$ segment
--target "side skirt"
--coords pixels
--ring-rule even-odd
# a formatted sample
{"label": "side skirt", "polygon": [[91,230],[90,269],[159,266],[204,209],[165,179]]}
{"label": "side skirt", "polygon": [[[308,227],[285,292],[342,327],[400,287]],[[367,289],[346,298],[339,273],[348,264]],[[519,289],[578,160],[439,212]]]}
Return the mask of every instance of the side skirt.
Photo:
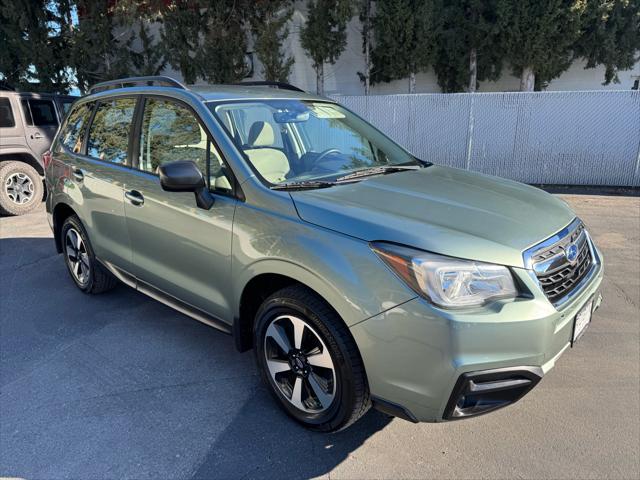
{"label": "side skirt", "polygon": [[191,305],[186,303],[147,283],[136,278],[127,272],[106,261],[98,260],[103,266],[117,278],[125,284],[158,301],[192,318],[227,334],[232,334],[232,327],[221,320]]}

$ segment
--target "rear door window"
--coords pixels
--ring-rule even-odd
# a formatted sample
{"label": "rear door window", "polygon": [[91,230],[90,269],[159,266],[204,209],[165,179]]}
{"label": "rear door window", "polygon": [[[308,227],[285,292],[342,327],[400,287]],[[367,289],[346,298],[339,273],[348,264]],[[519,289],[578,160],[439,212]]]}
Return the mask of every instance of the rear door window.
{"label": "rear door window", "polygon": [[86,125],[91,112],[92,104],[83,104],[73,110],[69,116],[63,128],[61,135],[61,142],[68,150],[78,154],[82,152],[82,144]]}
{"label": "rear door window", "polygon": [[10,128],[15,127],[15,120],[9,99],[7,98],[0,98],[0,128]]}
{"label": "rear door window", "polygon": [[52,100],[38,99],[23,99],[21,102],[27,125],[41,127],[58,125],[58,121],[56,116],[54,104]]}
{"label": "rear door window", "polygon": [[120,164],[127,164],[129,139],[136,100],[132,98],[120,98],[99,103],[89,133],[87,148],[87,155],[100,160]]}

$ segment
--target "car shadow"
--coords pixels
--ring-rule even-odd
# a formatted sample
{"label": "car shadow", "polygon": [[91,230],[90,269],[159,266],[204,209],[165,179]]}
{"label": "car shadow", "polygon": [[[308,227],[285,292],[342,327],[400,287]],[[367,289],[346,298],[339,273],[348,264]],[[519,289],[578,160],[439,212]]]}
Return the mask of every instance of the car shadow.
{"label": "car shadow", "polygon": [[84,295],[72,284],[61,255],[57,255],[51,238],[0,238],[0,387],[3,417],[0,427],[0,438],[12,439],[3,443],[0,471],[27,478],[101,478],[106,474],[113,478],[306,478],[326,475],[356,451],[360,446],[394,419],[372,410],[346,431],[333,434],[314,433],[301,427],[282,412],[258,377],[252,352],[238,354],[230,337],[173,310],[123,285],[102,295]]}
{"label": "car shadow", "polygon": [[193,474],[193,479],[204,480],[214,478],[270,478],[277,479],[288,478],[313,478],[327,474],[344,461],[373,435],[387,426],[394,419],[373,409],[352,426],[341,432],[330,434],[314,432],[305,429],[291,420],[276,407],[265,387],[260,386],[210,448],[208,453]]}

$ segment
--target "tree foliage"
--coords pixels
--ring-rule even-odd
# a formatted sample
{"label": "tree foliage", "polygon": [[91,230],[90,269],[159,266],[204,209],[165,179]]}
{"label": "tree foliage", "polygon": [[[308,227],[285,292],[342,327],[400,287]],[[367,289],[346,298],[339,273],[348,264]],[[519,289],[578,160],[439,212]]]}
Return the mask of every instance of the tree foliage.
{"label": "tree foliage", "polygon": [[69,49],[71,21],[69,1],[59,1],[37,0],[15,2],[11,0],[0,0],[0,72],[4,83],[14,88],[40,91],[67,92],[72,79],[65,52]]}
{"label": "tree foliage", "polygon": [[256,0],[248,10],[249,23],[254,40],[254,49],[263,67],[262,73],[266,81],[276,81],[287,82],[294,60],[291,56],[286,56],[283,52],[283,43],[290,33],[287,25],[293,14],[293,0]]}
{"label": "tree foliage", "polygon": [[583,30],[576,46],[576,56],[586,58],[586,68],[593,68],[599,65],[604,65],[605,71],[604,84],[619,83],[618,71],[631,69],[638,60],[638,53],[640,49],[640,0],[586,0],[586,6],[583,24]]}
{"label": "tree foliage", "polygon": [[439,13],[442,21],[442,27],[439,32],[433,66],[440,86],[444,92],[475,91],[478,81],[497,80],[501,74],[503,55],[498,22],[496,0],[452,0],[445,3]]}
{"label": "tree foliage", "polygon": [[581,23],[584,6],[583,0],[520,0],[516,2],[511,0],[497,0],[498,21],[501,34],[501,41],[505,50],[505,59],[511,64],[514,74],[521,77],[521,90],[532,90],[535,77],[535,84],[539,89],[568,69],[573,59],[573,50],[581,31]]}
{"label": "tree foliage", "polygon": [[364,85],[365,95],[368,95],[370,91],[372,63],[371,56],[371,52],[373,44],[373,0],[359,0],[359,18],[361,27],[362,45],[362,49],[365,65],[364,72],[358,72],[357,74]]}
{"label": "tree foliage", "polygon": [[433,61],[435,52],[435,43],[440,25],[436,7],[436,0],[377,0],[376,5],[376,14],[373,22],[374,34],[374,47],[372,53],[373,66],[371,79],[373,83],[386,82],[398,79],[410,78],[409,91],[413,93],[415,86],[415,76],[418,72],[427,70]]}
{"label": "tree foliage", "polygon": [[163,12],[162,19],[163,23],[162,46],[167,62],[174,68],[180,71],[186,83],[195,83],[199,78],[214,83],[229,83],[237,81],[246,75],[245,65],[246,39],[243,14],[240,2],[233,0],[172,0]]}
{"label": "tree foliage", "polygon": [[115,13],[109,0],[77,0],[78,18],[78,24],[74,30],[73,38],[69,58],[69,64],[76,72],[78,88],[85,90],[91,85],[97,82],[130,75],[133,67],[132,48],[133,38],[130,31],[122,21],[120,16]]}
{"label": "tree foliage", "polygon": [[308,4],[307,20],[301,31],[300,37],[302,46],[312,59],[317,76],[317,90],[318,94],[324,94],[324,63],[334,64],[346,47],[347,37],[347,23],[354,16],[350,0],[309,0]]}

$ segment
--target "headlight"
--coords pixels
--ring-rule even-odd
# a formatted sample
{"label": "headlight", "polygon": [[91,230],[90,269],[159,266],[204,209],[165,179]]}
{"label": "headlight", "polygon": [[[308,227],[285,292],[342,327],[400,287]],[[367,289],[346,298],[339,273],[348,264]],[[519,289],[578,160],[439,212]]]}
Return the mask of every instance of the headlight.
{"label": "headlight", "polygon": [[373,243],[370,248],[415,291],[435,304],[444,308],[478,306],[499,298],[513,298],[519,295],[510,270],[504,266],[447,257],[387,243]]}

